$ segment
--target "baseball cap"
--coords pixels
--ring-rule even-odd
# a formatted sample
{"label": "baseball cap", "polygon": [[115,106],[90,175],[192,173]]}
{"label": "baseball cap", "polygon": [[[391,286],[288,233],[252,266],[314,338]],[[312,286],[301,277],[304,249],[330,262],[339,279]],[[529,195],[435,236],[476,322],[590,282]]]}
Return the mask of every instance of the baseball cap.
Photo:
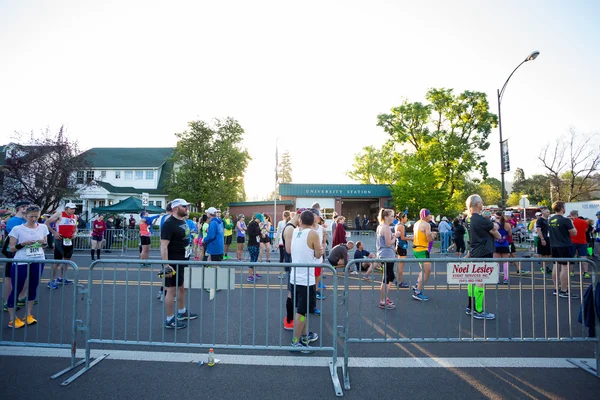
{"label": "baseball cap", "polygon": [[23,206],[27,206],[31,203],[30,202],[24,201],[20,201],[16,203],[15,208],[15,209],[19,209],[18,208]]}
{"label": "baseball cap", "polygon": [[217,213],[217,209],[213,207],[209,207],[206,211],[206,214],[209,215],[215,215]]}
{"label": "baseball cap", "polygon": [[538,212],[535,213],[535,216],[541,216],[542,214],[542,213],[538,211]]}
{"label": "baseball cap", "polygon": [[175,199],[171,202],[171,208],[174,208],[180,206],[187,206],[189,203],[183,199],[179,198]]}
{"label": "baseball cap", "polygon": [[512,216],[512,212],[508,211],[505,211],[504,214],[506,216]]}
{"label": "baseball cap", "polygon": [[600,211],[597,211],[595,215],[600,215]]}
{"label": "baseball cap", "polygon": [[323,220],[324,220],[324,218],[321,213],[319,209],[314,208],[310,210],[316,215]]}
{"label": "baseball cap", "polygon": [[66,204],[65,203],[65,208],[68,208],[75,209],[76,207],[75,203],[70,202]]}
{"label": "baseball cap", "polygon": [[259,213],[256,213],[254,217],[254,218],[260,220],[258,221],[264,222],[264,218],[263,214]]}

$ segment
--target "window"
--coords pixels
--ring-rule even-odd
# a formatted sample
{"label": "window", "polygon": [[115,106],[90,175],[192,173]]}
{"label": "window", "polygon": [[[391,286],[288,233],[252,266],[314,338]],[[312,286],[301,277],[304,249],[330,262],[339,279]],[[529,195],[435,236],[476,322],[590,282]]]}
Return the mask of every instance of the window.
{"label": "window", "polygon": [[94,171],[86,171],[86,183],[90,183],[93,179],[94,181]]}
{"label": "window", "polygon": [[153,180],[154,178],[154,171],[152,170],[149,170],[145,171],[145,179],[148,180]]}
{"label": "window", "polygon": [[162,207],[162,201],[158,201],[154,202],[157,204],[154,204],[158,207]]}
{"label": "window", "polygon": [[101,171],[100,175],[100,179],[102,179],[106,178],[106,172],[108,171]]}
{"label": "window", "polygon": [[135,172],[135,180],[142,180],[143,178],[143,172],[145,171],[137,170]]}
{"label": "window", "polygon": [[154,206],[154,201],[149,201],[149,205]]}
{"label": "window", "polygon": [[76,178],[76,184],[83,184],[84,182],[84,171],[77,171]]}
{"label": "window", "polygon": [[125,178],[123,179],[128,180],[133,180],[133,171],[129,170],[126,170],[125,173]]}
{"label": "window", "polygon": [[120,170],[116,170],[118,171],[115,171],[115,179],[120,179],[121,175],[121,171]]}
{"label": "window", "polygon": [[104,207],[105,205],[105,200],[101,200],[97,201],[97,207]]}

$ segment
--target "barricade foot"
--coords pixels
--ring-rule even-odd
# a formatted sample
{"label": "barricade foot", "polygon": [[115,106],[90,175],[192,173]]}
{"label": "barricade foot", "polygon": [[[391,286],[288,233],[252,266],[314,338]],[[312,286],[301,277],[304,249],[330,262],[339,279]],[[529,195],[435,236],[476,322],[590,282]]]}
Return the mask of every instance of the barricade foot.
{"label": "barricade foot", "polygon": [[329,367],[333,385],[337,397],[342,397],[343,393],[337,372],[337,366],[333,361],[329,361]]}
{"label": "barricade foot", "polygon": [[342,371],[344,383],[344,389],[349,390],[351,389],[349,376],[348,371],[344,364],[342,364]]}
{"label": "barricade foot", "polygon": [[55,379],[76,368],[84,363],[85,363],[85,359],[82,359],[72,366],[69,367],[51,376],[50,379],[54,380]]}
{"label": "barricade foot", "polygon": [[592,374],[597,377],[600,377],[599,373],[598,372],[597,366],[594,365],[594,361],[590,362],[586,360],[572,359],[567,359],[567,361],[576,366]]}
{"label": "barricade foot", "polygon": [[90,363],[89,367],[84,368],[79,371],[75,374],[63,382],[62,381],[61,386],[66,386],[82,375],[108,356],[110,354],[103,354],[103,355],[95,359],[94,361]]}

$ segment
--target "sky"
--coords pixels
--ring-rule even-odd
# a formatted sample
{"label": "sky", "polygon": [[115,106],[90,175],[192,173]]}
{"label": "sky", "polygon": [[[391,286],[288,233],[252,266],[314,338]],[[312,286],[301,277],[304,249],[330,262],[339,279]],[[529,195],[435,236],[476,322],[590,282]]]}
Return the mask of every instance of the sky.
{"label": "sky", "polygon": [[[557,139],[571,127],[584,134],[599,132],[600,86],[600,1],[408,1],[375,0],[313,1],[192,1],[76,0],[32,1],[0,0],[0,144],[8,143],[15,133],[56,129],[63,125],[83,150],[95,147],[155,147],[176,146],[175,132],[185,131],[188,121],[230,117],[237,119],[245,130],[244,144],[251,156],[245,178],[247,200],[261,200],[273,189],[276,141],[280,152],[289,151],[292,157],[292,177],[294,183],[354,183],[346,174],[351,168],[355,155],[368,145],[381,146],[388,137],[376,123],[377,115],[407,101],[423,101],[427,89],[439,87],[486,92],[492,112],[497,113],[496,89],[501,88],[511,71],[534,50],[540,51],[540,57],[521,66],[508,83],[502,102],[503,135],[509,142],[511,169],[524,168],[526,176],[544,171],[537,157],[542,146]],[[490,175],[499,178],[500,162],[497,128],[489,136],[491,145],[486,154]]]}

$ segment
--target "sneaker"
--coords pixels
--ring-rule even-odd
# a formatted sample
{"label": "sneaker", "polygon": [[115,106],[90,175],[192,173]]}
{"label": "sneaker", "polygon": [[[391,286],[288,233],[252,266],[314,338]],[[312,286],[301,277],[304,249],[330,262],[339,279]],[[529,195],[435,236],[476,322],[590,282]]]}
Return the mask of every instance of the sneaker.
{"label": "sneaker", "polygon": [[395,306],[395,303],[388,298],[386,298],[386,304],[392,305]]}
{"label": "sneaker", "polygon": [[224,255],[223,258],[223,260],[228,260],[226,259],[232,258],[226,255]]}
{"label": "sneaker", "polygon": [[[7,312],[8,310],[8,308],[7,303],[4,303],[3,306],[3,311]],[[15,309],[16,311],[20,310],[20,308],[18,305]]]}
{"label": "sneaker", "polygon": [[353,271],[349,273],[352,275],[358,275],[358,272],[357,271]]}
{"label": "sneaker", "polygon": [[508,285],[509,282],[508,279],[504,279],[503,282],[504,285]]}
{"label": "sneaker", "polygon": [[318,288],[321,289],[326,289],[326,286],[321,282],[319,282]]}
{"label": "sneaker", "polygon": [[418,292],[418,287],[416,283],[415,285],[411,286],[411,288],[413,291],[414,292]]}
{"label": "sneaker", "polygon": [[546,272],[549,276],[550,275],[552,274],[552,270],[548,267],[546,267]]}
{"label": "sneaker", "polygon": [[294,328],[294,322],[293,318],[288,324],[287,319],[287,317],[284,317],[283,322],[284,331],[285,330],[292,331]]}
{"label": "sneaker", "polygon": [[309,332],[307,335],[303,335],[301,338],[301,340],[303,343],[308,345],[310,343],[317,341],[319,338],[318,334],[317,334],[313,332]]}
{"label": "sneaker", "polygon": [[164,292],[162,292],[159,298],[159,302],[163,303],[164,302],[164,298],[165,296]]}
{"label": "sneaker", "polygon": [[247,278],[247,282],[252,283],[256,282],[255,281],[255,277],[254,276],[250,276]]}
{"label": "sneaker", "polygon": [[177,319],[178,318],[173,317],[170,321],[165,321],[165,328],[170,329],[182,329],[187,327],[186,323]]}
{"label": "sneaker", "polygon": [[383,309],[392,310],[396,308],[395,304],[393,303],[390,304],[386,302],[381,302],[380,300],[379,304],[379,308]]}
{"label": "sneaker", "polygon": [[26,299],[18,299],[16,305],[19,306],[25,306],[26,304]]}
{"label": "sneaker", "polygon": [[317,291],[316,294],[316,299],[321,300],[325,299],[327,297],[324,295],[319,291]]}
{"label": "sneaker", "polygon": [[530,275],[530,271],[526,270],[520,270],[522,271],[517,271],[517,276],[526,276]]}
{"label": "sneaker", "polygon": [[471,309],[470,307],[466,307],[466,310],[465,311],[467,315],[471,315]]}
{"label": "sneaker", "polygon": [[408,284],[404,282],[401,282],[397,284],[398,288],[409,288],[409,285]]}
{"label": "sneaker", "polygon": [[255,273],[254,277],[257,281],[258,280],[262,279],[262,275],[260,275],[256,273]]}
{"label": "sneaker", "polygon": [[285,274],[281,274],[281,272],[278,276],[279,279],[285,279],[286,275]]}
{"label": "sneaker", "polygon": [[317,316],[321,316],[321,313],[320,309],[316,308],[314,310],[309,313],[313,314]]}
{"label": "sneaker", "polygon": [[558,293],[556,289],[553,290],[553,294],[555,297]]}
{"label": "sneaker", "polygon": [[413,299],[420,301],[427,301],[428,299],[427,295],[426,297],[422,292],[417,292],[415,291],[412,296]]}
{"label": "sneaker", "polygon": [[540,272],[544,273],[544,267],[542,267],[544,266],[540,267]]}
{"label": "sneaker", "polygon": [[370,281],[372,280],[370,276],[366,275],[362,275],[361,279],[366,281]]}
{"label": "sneaker", "polygon": [[56,280],[54,280],[49,282],[48,281],[47,287],[52,290],[58,289],[58,285]]}
{"label": "sneaker", "polygon": [[583,278],[586,279],[591,279],[591,277],[589,273],[587,272],[586,271],[583,275]]}
{"label": "sneaker", "polygon": [[[569,298],[569,293],[568,291],[560,291],[558,295],[559,297],[564,298]],[[571,293],[571,295],[570,297],[573,299],[578,299],[579,297],[580,296],[576,293]]]}
{"label": "sneaker", "polygon": [[25,321],[27,325],[32,325],[37,323],[37,320],[31,315],[27,315],[26,319]]}
{"label": "sneaker", "polygon": [[73,284],[73,281],[71,280],[60,278],[56,278],[56,283],[59,284],[65,285],[69,285]]}
{"label": "sneaker", "polygon": [[25,324],[22,320],[17,317],[14,317],[16,318],[12,321],[9,321],[8,326],[10,328],[12,328],[19,329],[26,325]]}
{"label": "sneaker", "polygon": [[478,319],[482,319],[491,320],[495,319],[495,315],[493,313],[487,312],[481,312],[473,311],[473,318]]}
{"label": "sneaker", "polygon": [[198,314],[191,313],[187,310],[183,313],[179,313],[178,311],[176,318],[181,321],[184,320],[193,320],[198,318]]}
{"label": "sneaker", "polygon": [[156,297],[158,299],[160,299],[163,294],[163,290],[159,290]]}
{"label": "sneaker", "polygon": [[309,350],[309,346],[301,341],[299,340],[295,342],[292,341],[291,345],[294,349],[290,351],[294,352],[298,352],[298,351],[303,354],[311,354],[314,352],[311,350]]}

